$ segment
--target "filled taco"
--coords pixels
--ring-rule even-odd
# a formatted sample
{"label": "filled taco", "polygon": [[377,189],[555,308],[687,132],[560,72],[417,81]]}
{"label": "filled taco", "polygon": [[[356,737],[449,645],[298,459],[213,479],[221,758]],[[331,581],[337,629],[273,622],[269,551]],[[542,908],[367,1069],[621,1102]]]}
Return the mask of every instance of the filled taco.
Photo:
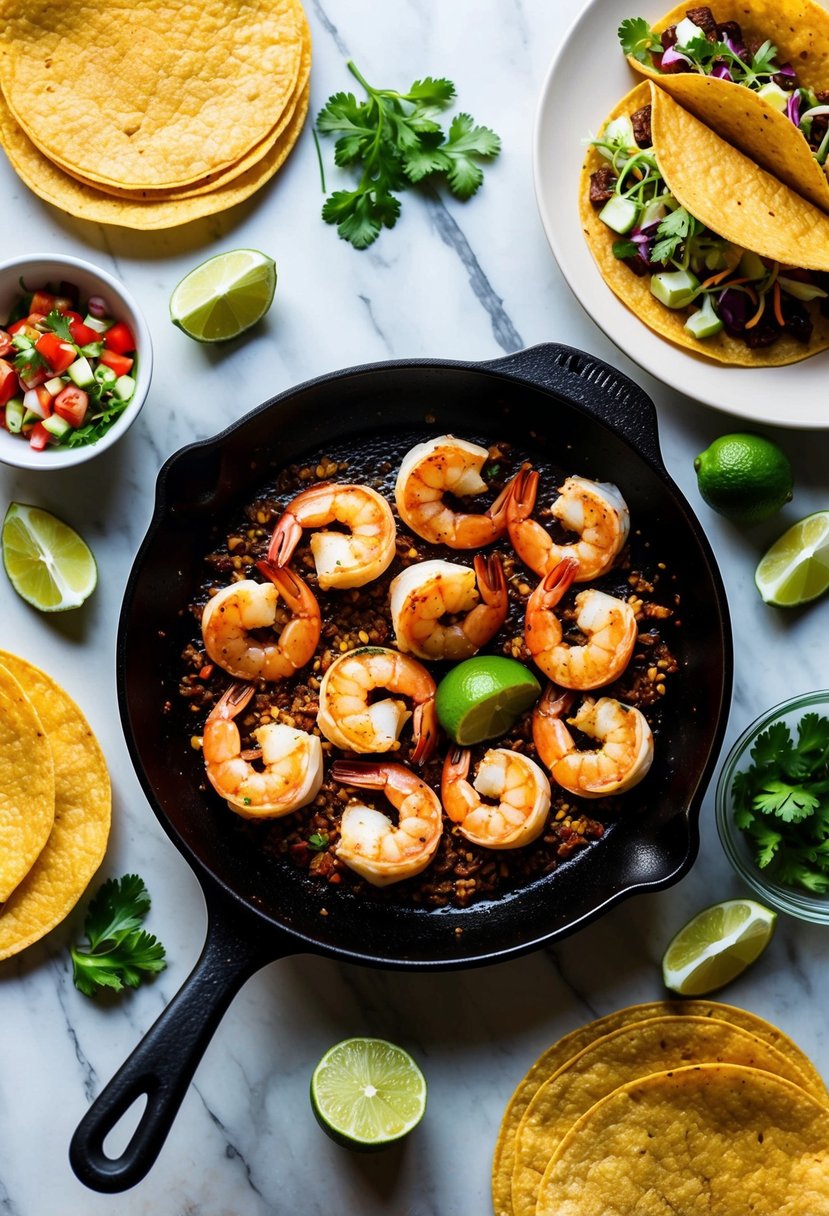
{"label": "filled taco", "polygon": [[633,68],[657,81],[668,93],[730,143],[815,204],[829,212],[829,12],[812,0],[716,0],[714,7],[680,5],[652,26],[645,18],[627,18],[618,29],[621,45]]}
{"label": "filled taco", "polygon": [[829,348],[829,218],[729,145],[652,83],[644,81],[620,102],[589,146],[580,181],[580,215],[587,243],[605,281],[628,308],[656,332],[683,347],[723,363],[747,366],[772,366],[796,362]]}

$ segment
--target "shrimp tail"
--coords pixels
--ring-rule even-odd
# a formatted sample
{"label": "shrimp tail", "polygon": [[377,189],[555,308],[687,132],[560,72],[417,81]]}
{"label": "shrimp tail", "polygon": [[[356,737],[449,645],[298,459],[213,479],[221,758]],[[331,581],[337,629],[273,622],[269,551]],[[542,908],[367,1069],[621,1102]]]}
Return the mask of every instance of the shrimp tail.
{"label": "shrimp tail", "polygon": [[471,760],[471,749],[455,746],[447,753],[444,763],[442,775],[442,783],[458,780],[465,780],[469,772]]}
{"label": "shrimp tail", "polygon": [[438,741],[439,727],[434,696],[415,707],[412,724],[415,747],[412,753],[411,759],[413,763],[419,766],[426,763],[433,753]]}
{"label": "shrimp tail", "polygon": [[546,574],[539,586],[533,594],[533,598],[537,597],[538,606],[547,609],[552,609],[560,602],[575,579],[579,570],[579,561],[574,558],[568,557],[563,559]]}
{"label": "shrimp tail", "polygon": [[231,719],[236,717],[247,705],[254,694],[255,686],[251,683],[235,682],[228,687],[211,712],[210,718],[222,718]]}
{"label": "shrimp tail", "polygon": [[510,522],[514,524],[523,521],[531,516],[535,506],[537,496],[539,480],[539,473],[528,466],[523,466],[514,477],[507,487],[510,491],[509,497],[505,505],[508,509]]}
{"label": "shrimp tail", "polygon": [[478,553],[474,559],[473,564],[480,593],[485,604],[492,607],[498,607],[507,604],[508,591],[505,574],[499,557],[495,554],[482,555]]}
{"label": "shrimp tail", "polygon": [[331,767],[330,774],[333,780],[341,784],[351,785],[360,788],[383,788],[386,783],[386,765],[378,762],[337,760]]}
{"label": "shrimp tail", "polygon": [[562,689],[550,681],[545,689],[543,694],[536,706],[536,713],[540,718],[557,719],[563,719],[573,705],[576,696],[572,691]]}
{"label": "shrimp tail", "polygon": [[485,513],[499,528],[506,529],[508,508],[520,473],[520,470],[506,485],[490,506]]}
{"label": "shrimp tail", "polygon": [[300,615],[316,607],[316,600],[308,586],[295,571],[273,564],[269,558],[256,562],[256,568],[278,588],[281,597],[295,615]]}
{"label": "shrimp tail", "polygon": [[283,568],[289,561],[301,537],[303,529],[296,517],[290,512],[285,512],[276,524],[267,553],[267,561],[271,563],[277,568]]}

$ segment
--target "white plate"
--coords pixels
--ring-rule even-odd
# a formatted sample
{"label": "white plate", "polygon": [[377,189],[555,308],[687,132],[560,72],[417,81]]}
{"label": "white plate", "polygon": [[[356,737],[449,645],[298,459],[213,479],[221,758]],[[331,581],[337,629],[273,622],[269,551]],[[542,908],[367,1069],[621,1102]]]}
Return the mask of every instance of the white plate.
{"label": "white plate", "polygon": [[670,8],[669,0],[641,4],[634,0],[592,0],[566,35],[547,73],[536,115],[533,152],[535,189],[543,226],[561,271],[585,310],[626,355],[660,380],[703,403],[756,422],[806,428],[829,428],[829,351],[798,363],[776,368],[743,368],[723,366],[675,346],[651,331],[624,306],[603,281],[584,240],[579,220],[577,190],[586,139],[597,132],[614,105],[641,80],[629,67],[618,44],[617,29],[623,18],[645,15],[654,22]]}

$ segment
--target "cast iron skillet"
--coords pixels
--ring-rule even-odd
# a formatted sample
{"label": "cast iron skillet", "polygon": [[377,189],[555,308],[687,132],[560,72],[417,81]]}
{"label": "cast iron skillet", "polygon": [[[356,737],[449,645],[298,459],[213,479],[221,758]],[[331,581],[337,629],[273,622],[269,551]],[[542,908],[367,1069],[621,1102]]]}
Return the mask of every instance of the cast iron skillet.
{"label": "cast iron skillet", "polygon": [[[307,951],[356,963],[424,971],[477,965],[507,959],[573,932],[630,894],[670,886],[690,868],[698,848],[697,814],[724,732],[732,678],[731,638],[724,589],[709,545],[690,507],[662,465],[654,407],[642,390],[611,367],[572,348],[546,344],[491,363],[419,361],[370,365],[321,377],[274,398],[214,439],[184,448],[167,462],[159,475],[155,513],[130,575],[121,615],[116,656],[119,702],[126,739],[139,779],[161,824],[189,862],[203,887],[209,919],[206,947],[187,982],[80,1122],[71,1144],[70,1161],[81,1182],[102,1192],[122,1191],[140,1181],[156,1159],[199,1060],[232,997],[258,968],[280,957]],[[395,430],[484,435],[512,440],[584,475],[619,483],[633,518],[674,562],[683,587],[682,628],[676,632],[684,689],[681,726],[665,732],[653,770],[609,835],[547,876],[500,900],[430,911],[374,902],[314,882],[301,871],[281,866],[231,831],[223,803],[199,791],[183,735],[171,729],[161,706],[174,701],[185,607],[203,576],[203,557],[216,543],[223,522],[283,465],[344,438]],[[104,1154],[103,1141],[128,1108],[144,1094],[148,1102],[129,1144],[117,1160]]]}

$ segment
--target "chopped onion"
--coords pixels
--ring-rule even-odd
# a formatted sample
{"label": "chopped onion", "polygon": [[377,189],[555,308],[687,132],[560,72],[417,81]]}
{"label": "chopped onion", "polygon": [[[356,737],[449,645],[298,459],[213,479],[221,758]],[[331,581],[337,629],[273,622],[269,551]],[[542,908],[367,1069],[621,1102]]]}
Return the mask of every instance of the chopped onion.
{"label": "chopped onion", "polygon": [[102,296],[91,296],[88,301],[87,309],[89,314],[97,319],[102,319],[110,315],[107,303]]}

